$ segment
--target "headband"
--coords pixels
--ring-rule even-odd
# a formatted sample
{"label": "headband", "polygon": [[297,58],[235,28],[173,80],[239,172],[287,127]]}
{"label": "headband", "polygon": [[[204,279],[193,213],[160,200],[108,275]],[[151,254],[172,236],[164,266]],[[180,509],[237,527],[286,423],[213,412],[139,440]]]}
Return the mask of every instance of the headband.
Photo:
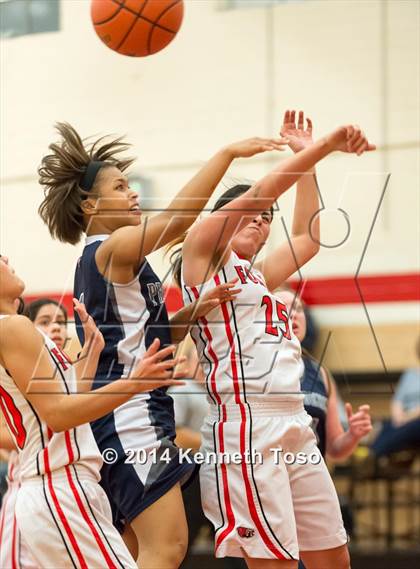
{"label": "headband", "polygon": [[98,172],[105,163],[102,161],[90,161],[85,171],[80,180],[79,185],[83,190],[87,191],[91,190],[93,186]]}

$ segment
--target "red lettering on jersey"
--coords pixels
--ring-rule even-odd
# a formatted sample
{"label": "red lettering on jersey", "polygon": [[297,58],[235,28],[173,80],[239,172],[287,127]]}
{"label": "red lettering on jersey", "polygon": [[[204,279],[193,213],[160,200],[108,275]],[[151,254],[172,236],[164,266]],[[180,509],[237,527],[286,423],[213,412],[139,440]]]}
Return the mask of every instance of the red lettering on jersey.
{"label": "red lettering on jersey", "polygon": [[279,335],[279,328],[283,336],[290,340],[291,338],[288,315],[286,306],[278,300],[275,300],[277,317],[279,322],[283,322],[287,328],[283,331],[280,327],[273,324],[273,298],[267,295],[263,295],[261,306],[265,305],[266,311],[266,318],[265,329],[266,333],[278,337]]}
{"label": "red lettering on jersey", "polygon": [[234,267],[240,279],[242,284],[247,284],[247,279],[248,279],[255,284],[261,284],[265,287],[265,283],[256,275],[250,270],[246,269],[243,266],[239,265],[241,266],[236,266]]}
{"label": "red lettering on jersey", "polygon": [[244,270],[242,266],[236,266],[234,267],[239,277],[242,284],[246,284],[247,280],[246,281],[246,276]]}
{"label": "red lettering on jersey", "polygon": [[9,393],[4,388],[0,386],[0,407],[11,432],[15,438],[18,448],[23,449],[26,441],[26,431],[23,425],[22,416],[13,399]]}
{"label": "red lettering on jersey", "polygon": [[[56,347],[55,347],[51,349],[51,352],[55,357],[64,371],[68,369],[68,365],[66,364],[68,363],[71,363],[67,356]],[[67,363],[66,363],[66,359],[67,361]]]}

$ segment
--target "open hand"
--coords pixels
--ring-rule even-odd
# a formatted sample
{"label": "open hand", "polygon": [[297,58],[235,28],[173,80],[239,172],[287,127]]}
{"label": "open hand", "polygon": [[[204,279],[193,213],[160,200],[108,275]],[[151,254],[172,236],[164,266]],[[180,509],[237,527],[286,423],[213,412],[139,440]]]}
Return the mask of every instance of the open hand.
{"label": "open hand", "polygon": [[281,138],[261,138],[255,137],[230,144],[226,149],[231,155],[232,158],[244,157],[243,158],[251,157],[259,153],[276,150],[279,151],[285,150],[285,147],[288,143],[287,139]]}
{"label": "open hand", "polygon": [[235,299],[242,289],[238,288],[234,288],[239,279],[236,278],[223,284],[219,285],[199,298],[196,309],[195,309],[193,318],[196,319],[206,316],[209,312],[221,304]]}
{"label": "open hand", "polygon": [[283,137],[287,138],[289,142],[288,144],[291,149],[296,153],[313,144],[312,131],[312,123],[311,119],[307,117],[306,120],[307,125],[305,130],[304,112],[299,110],[297,125],[296,122],[296,111],[294,110],[290,111],[286,110],[280,132]]}
{"label": "open hand", "polygon": [[176,348],[172,345],[159,350],[160,344],[160,340],[156,337],[135,369],[129,375],[128,379],[133,380],[138,380],[138,392],[144,392],[153,390],[162,387],[168,387],[172,385],[184,385],[176,378],[185,377],[185,369],[175,372],[174,369],[178,364],[185,362],[186,358],[183,356],[177,358],[165,359],[173,355]]}

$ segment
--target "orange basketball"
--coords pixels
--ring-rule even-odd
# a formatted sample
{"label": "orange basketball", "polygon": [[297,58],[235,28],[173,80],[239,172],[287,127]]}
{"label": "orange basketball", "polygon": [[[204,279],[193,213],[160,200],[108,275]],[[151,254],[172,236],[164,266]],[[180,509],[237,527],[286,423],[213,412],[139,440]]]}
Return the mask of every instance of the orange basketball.
{"label": "orange basketball", "polygon": [[96,33],[109,48],[121,54],[134,57],[142,57],[153,54],[163,49],[173,40],[181,25],[184,11],[183,0],[91,0],[91,16]]}

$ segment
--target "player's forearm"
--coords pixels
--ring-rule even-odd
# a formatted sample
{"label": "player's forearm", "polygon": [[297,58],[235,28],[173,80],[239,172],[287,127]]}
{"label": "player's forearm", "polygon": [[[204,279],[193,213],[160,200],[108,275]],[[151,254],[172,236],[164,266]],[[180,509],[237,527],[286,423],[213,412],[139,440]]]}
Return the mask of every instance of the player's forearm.
{"label": "player's forearm", "polygon": [[327,142],[327,138],[322,138],[309,147],[294,155],[286,159],[276,168],[258,182],[254,187],[252,192],[255,203],[253,206],[256,210],[263,210],[268,207],[294,184],[298,181],[302,174],[310,170],[321,160],[331,153],[332,149]]}
{"label": "player's forearm", "polygon": [[134,395],[139,392],[139,381],[135,380],[120,379],[106,385],[96,390],[85,393],[67,395],[63,394],[52,395],[55,399],[53,407],[44,414],[44,418],[53,431],[59,432],[73,428],[86,423],[89,423],[106,415],[127,401]]}
{"label": "player's forearm", "polygon": [[191,327],[193,314],[195,309],[196,301],[195,301],[176,312],[172,317],[169,322],[170,326],[171,337],[172,343],[177,344],[184,340],[188,333]]}
{"label": "player's forearm", "polygon": [[184,211],[189,215],[179,222],[184,226],[184,230],[188,229],[206,206],[209,199],[217,186],[220,182],[234,158],[231,152],[227,149],[222,149],[213,156],[187,184],[182,189],[170,203],[167,210],[172,216],[177,216]]}
{"label": "player's forearm", "polygon": [[320,231],[319,216],[314,216],[319,210],[319,195],[317,182],[316,178],[315,169],[313,168],[302,176],[297,183],[297,187],[294,211],[292,229],[292,236],[309,235],[317,245],[320,240]]}
{"label": "player's forearm", "polygon": [[337,460],[342,460],[346,458],[351,455],[359,443],[359,439],[355,438],[349,431],[347,431],[330,442],[327,446],[327,453],[330,458]]}

